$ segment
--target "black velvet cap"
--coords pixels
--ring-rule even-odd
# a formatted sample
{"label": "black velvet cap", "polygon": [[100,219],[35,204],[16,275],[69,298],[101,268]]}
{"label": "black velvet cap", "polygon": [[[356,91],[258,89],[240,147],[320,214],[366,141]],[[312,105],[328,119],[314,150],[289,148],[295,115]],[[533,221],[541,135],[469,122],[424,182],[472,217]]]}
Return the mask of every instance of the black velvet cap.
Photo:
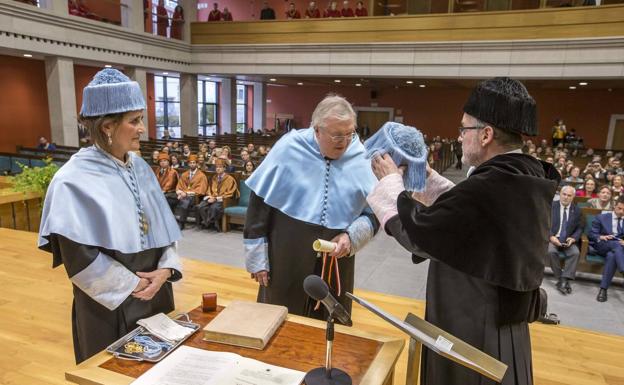
{"label": "black velvet cap", "polygon": [[506,77],[496,77],[479,83],[470,96],[463,109],[465,113],[505,131],[518,133],[523,135],[534,136],[538,135],[537,124],[537,110],[535,101],[529,94],[525,86],[519,81]]}

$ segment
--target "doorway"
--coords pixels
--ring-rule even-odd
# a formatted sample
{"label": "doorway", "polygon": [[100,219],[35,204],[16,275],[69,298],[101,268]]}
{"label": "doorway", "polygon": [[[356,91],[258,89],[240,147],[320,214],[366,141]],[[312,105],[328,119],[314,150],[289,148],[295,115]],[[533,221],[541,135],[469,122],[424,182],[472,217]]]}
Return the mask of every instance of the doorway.
{"label": "doorway", "polygon": [[364,140],[375,134],[383,125],[385,123],[394,119],[394,108],[362,107],[355,107],[357,115],[357,124],[359,137]]}
{"label": "doorway", "polygon": [[624,115],[612,115],[611,117],[607,139],[606,148],[614,150],[624,150]]}

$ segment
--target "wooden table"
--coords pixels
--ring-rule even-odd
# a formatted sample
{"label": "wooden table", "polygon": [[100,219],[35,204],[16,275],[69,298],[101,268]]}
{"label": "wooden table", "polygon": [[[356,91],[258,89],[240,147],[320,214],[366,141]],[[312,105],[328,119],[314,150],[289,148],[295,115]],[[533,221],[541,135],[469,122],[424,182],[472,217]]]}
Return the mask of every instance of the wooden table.
{"label": "wooden table", "polygon": [[[286,321],[278,330],[264,350],[249,349],[204,341],[202,330],[198,331],[186,341],[184,345],[215,351],[231,352],[270,364],[294,369],[306,372],[320,366],[325,366],[325,322],[298,316],[289,315]],[[333,351],[333,366],[344,370],[351,375],[354,385],[388,385],[393,383],[395,365],[404,345],[404,339],[373,334],[352,328],[337,325]],[[75,370],[66,372],[66,380],[79,384],[126,385],[151,368],[154,364],[124,360],[115,358],[104,351],[79,365]],[[204,327],[218,312],[203,313],[199,307],[188,313],[192,320]]]}

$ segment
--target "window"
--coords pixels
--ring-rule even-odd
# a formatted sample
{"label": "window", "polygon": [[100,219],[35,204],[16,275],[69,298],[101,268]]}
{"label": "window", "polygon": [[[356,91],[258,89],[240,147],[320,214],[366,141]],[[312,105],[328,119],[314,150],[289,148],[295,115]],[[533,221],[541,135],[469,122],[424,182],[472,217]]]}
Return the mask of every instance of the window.
{"label": "window", "polygon": [[237,84],[237,95],[236,104],[237,102],[236,111],[236,133],[245,133],[247,128],[247,88],[245,85]]}
{"label": "window", "polygon": [[218,90],[217,83],[212,81],[198,80],[198,135],[211,136],[217,134],[218,120]]}
{"label": "window", "polygon": [[180,82],[178,78],[163,76],[155,76],[155,93],[156,99],[155,103],[156,119],[156,137],[161,138],[165,129],[168,129],[171,137],[181,138],[180,117]]}

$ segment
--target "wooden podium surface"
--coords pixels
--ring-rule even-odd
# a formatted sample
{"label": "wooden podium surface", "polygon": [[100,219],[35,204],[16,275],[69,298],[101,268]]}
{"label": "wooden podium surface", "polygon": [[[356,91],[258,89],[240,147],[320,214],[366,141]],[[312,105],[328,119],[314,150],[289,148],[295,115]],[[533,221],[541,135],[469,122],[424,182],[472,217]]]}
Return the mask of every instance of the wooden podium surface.
{"label": "wooden podium surface", "polygon": [[[202,329],[198,331],[186,341],[184,345],[214,351],[231,352],[270,364],[289,368],[306,372],[317,367],[324,366],[325,360],[325,322],[297,316],[289,315],[286,321],[277,331],[264,350],[251,349],[204,341]],[[395,364],[404,346],[403,338],[381,336],[356,330],[336,324],[336,331],[333,349],[333,366],[349,373],[355,385],[392,384]],[[108,353],[102,352],[72,370],[66,373],[66,379],[77,384],[112,384],[116,385],[128,384],[151,368],[155,364],[114,358]],[[203,327],[219,312],[203,313],[199,307],[189,312],[190,319]]]}

